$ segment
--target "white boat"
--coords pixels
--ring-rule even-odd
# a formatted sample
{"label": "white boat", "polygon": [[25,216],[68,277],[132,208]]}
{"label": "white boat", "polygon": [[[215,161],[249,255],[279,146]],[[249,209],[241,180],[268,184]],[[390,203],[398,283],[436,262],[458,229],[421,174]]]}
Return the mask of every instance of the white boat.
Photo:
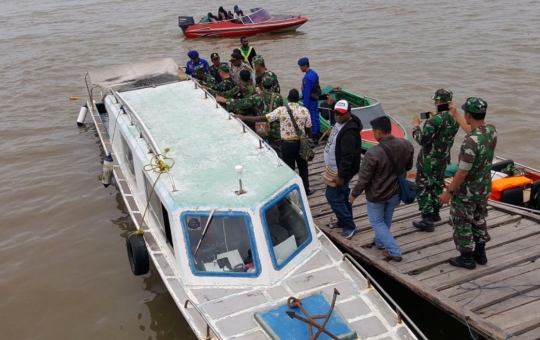
{"label": "white boat", "polygon": [[[140,63],[109,67],[89,72],[85,77],[89,96],[86,106],[94,122],[105,152],[112,156],[112,172],[137,230],[126,239],[129,260],[134,274],[143,275],[148,272],[150,259],[191,328],[199,339],[383,339],[407,339],[426,338],[411,322],[401,322],[406,315],[383,290],[374,288],[375,282],[352,258],[340,252],[314,224],[300,178],[278,158],[274,151],[240,121],[235,119],[191,79],[183,74],[172,59],[166,58]],[[109,185],[108,174],[104,171],[104,184]],[[84,123],[84,114],[77,122]],[[306,314],[319,316],[309,319]]]}

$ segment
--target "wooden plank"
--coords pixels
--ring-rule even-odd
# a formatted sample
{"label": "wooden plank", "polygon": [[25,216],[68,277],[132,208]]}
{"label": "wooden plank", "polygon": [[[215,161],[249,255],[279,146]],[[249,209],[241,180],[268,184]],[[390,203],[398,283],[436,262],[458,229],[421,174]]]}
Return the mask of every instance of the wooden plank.
{"label": "wooden plank", "polygon": [[[448,228],[435,228],[434,233],[423,233],[422,237],[416,234],[410,234],[397,238],[403,254],[406,254],[418,250],[423,249],[426,247],[439,244],[444,242],[453,240],[453,234],[450,226],[448,224]],[[503,215],[488,221],[488,223],[491,229],[499,227],[509,223],[516,222],[521,218],[519,216],[515,216],[508,218],[508,214],[503,214]],[[427,234],[427,237],[423,236]]]}
{"label": "wooden plank", "polygon": [[535,301],[525,305],[496,315],[486,319],[492,323],[499,325],[501,328],[508,329],[511,334],[520,334],[540,326],[540,316],[538,312],[540,309],[540,301]]}
{"label": "wooden plank", "polygon": [[[514,267],[491,275],[495,282],[487,284],[483,277],[473,281],[479,285],[485,285],[481,288],[468,283],[463,287],[477,288],[478,289],[468,291],[468,290],[461,289],[462,294],[451,297],[451,299],[459,304],[466,305],[467,309],[475,312],[482,309],[486,310],[492,316],[508,311],[514,308],[508,308],[504,311],[497,313],[491,313],[488,307],[507,300],[511,300],[515,297],[522,296],[522,294],[527,294],[540,288],[537,284],[540,274],[538,269],[522,273],[517,272]],[[514,305],[515,309],[527,303]],[[455,289],[454,293],[459,293],[459,289]],[[522,269],[526,266],[515,266]],[[506,279],[501,278],[506,275]],[[535,301],[536,300],[532,300],[528,303]]]}
{"label": "wooden plank", "polygon": [[[476,310],[477,314],[485,318],[496,315],[500,313],[523,305],[540,299],[540,292],[537,288],[537,290],[532,290],[527,293],[527,295],[518,295],[514,297],[497,303],[486,307],[485,308]],[[532,296],[526,296],[530,294]]]}
{"label": "wooden plank", "polygon": [[[536,225],[526,225],[526,223],[515,223],[502,226],[494,230],[490,230],[491,236],[493,237],[491,242],[487,243],[486,247],[488,259],[488,266],[495,264],[492,261],[502,256],[507,255],[506,250],[500,250],[500,247],[505,244],[524,238],[529,237],[538,233]],[[437,266],[423,271],[421,273],[417,273],[417,279],[421,281],[435,277],[444,273],[455,271],[461,271],[461,269],[448,265],[441,272],[441,268]],[[452,252],[448,254],[448,258],[440,264],[445,264],[450,257],[459,255],[457,252]],[[512,235],[512,237],[508,237],[507,235]],[[529,224],[534,222],[528,221]],[[451,244],[454,244],[452,240]]]}
{"label": "wooden plank", "polygon": [[[401,271],[412,274],[417,274],[447,262],[449,258],[457,256],[454,243],[452,242],[447,242],[418,251],[405,257],[403,262],[398,265]],[[526,237],[515,232],[520,224],[519,223],[509,224],[506,229],[513,227],[512,232],[503,233],[501,227],[490,230],[493,239],[487,244],[487,249],[489,250],[501,245],[511,242],[514,240]]]}
{"label": "wooden plank", "polygon": [[504,211],[510,214],[517,214],[521,215],[526,218],[540,224],[540,215],[531,213],[520,209],[505,205],[498,202],[489,201],[488,204],[492,206],[497,208],[497,210]]}
{"label": "wooden plank", "polygon": [[[500,261],[497,261],[496,265],[486,266],[479,266],[473,271],[468,271],[464,274],[463,270],[456,273],[450,278],[441,275],[426,283],[428,285],[439,291],[451,287],[460,283],[470,281],[476,279],[477,277],[487,275],[497,271],[503,270],[512,266],[518,265],[525,262],[530,261],[540,256],[540,246],[532,247],[533,244],[537,244],[539,240],[530,239],[527,247],[522,248],[514,253],[500,258]],[[513,243],[506,246],[513,246],[517,244]],[[516,257],[517,254],[521,254]]]}
{"label": "wooden plank", "polygon": [[539,340],[540,338],[540,327],[537,327],[520,334],[519,335],[517,338],[519,340]]}

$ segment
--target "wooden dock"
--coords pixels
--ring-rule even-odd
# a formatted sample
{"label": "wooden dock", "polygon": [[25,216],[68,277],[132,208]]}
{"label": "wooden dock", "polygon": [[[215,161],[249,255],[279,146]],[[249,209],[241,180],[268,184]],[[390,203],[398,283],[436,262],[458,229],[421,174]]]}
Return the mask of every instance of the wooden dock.
{"label": "wooden dock", "polygon": [[355,221],[360,231],[349,241],[340,236],[341,229],[330,229],[328,225],[334,215],[326,200],[321,176],[325,166],[322,155],[323,145],[317,147],[314,161],[309,163],[310,187],[318,191],[308,198],[316,225],[348,253],[373,265],[436,306],[465,323],[465,318],[472,329],[489,339],[516,339],[525,340],[540,339],[540,261],[536,261],[540,256],[540,215],[535,215],[497,203],[490,204],[487,222],[492,239],[486,246],[488,264],[472,270],[454,267],[448,264],[448,259],[459,255],[453,243],[451,227],[449,223],[449,205],[441,209],[442,221],[435,224],[435,231],[431,233],[420,232],[412,226],[412,220],[420,217],[417,204],[401,205],[396,209],[391,230],[401,248],[403,255],[403,262],[387,261],[373,244],[374,233],[367,219],[366,197],[362,194],[353,205]]}

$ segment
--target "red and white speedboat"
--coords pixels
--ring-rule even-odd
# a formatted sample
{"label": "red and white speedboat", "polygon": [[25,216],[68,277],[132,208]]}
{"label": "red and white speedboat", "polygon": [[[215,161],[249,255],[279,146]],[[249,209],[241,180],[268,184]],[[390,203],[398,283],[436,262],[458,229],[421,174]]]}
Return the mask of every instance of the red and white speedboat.
{"label": "red and white speedboat", "polygon": [[179,26],[183,31],[186,38],[210,37],[234,37],[290,31],[294,31],[308,20],[306,17],[289,15],[272,15],[262,8],[250,9],[250,14],[240,17],[239,22],[232,20],[208,22],[206,18],[202,18],[198,23],[195,23],[193,17],[182,16],[178,16]]}

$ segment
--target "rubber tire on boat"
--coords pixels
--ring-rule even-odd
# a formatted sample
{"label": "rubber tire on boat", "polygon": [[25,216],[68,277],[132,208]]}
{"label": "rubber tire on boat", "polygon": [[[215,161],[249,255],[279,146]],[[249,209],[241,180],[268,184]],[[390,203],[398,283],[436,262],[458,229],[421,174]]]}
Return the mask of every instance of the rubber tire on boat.
{"label": "rubber tire on boat", "polygon": [[132,234],[127,237],[126,241],[126,245],[128,257],[130,265],[132,271],[135,276],[139,276],[147,274],[149,271],[149,257],[143,235],[137,234]]}

